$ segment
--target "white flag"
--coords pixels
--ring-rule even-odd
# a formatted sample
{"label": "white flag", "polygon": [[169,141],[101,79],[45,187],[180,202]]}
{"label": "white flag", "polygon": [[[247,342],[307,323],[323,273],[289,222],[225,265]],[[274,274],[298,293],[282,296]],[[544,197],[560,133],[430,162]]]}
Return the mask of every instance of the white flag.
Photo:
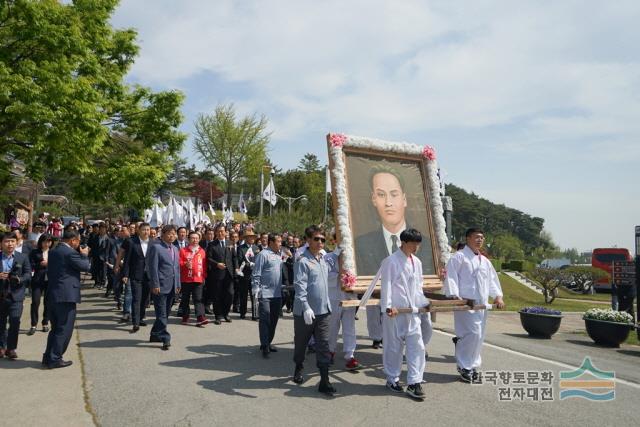
{"label": "white flag", "polygon": [[241,191],[240,197],[238,203],[238,209],[240,213],[245,214],[247,213],[247,208],[244,200],[243,191]]}
{"label": "white flag", "polygon": [[271,178],[269,183],[265,188],[262,195],[263,199],[267,200],[268,201],[274,206],[276,205],[277,199],[276,193],[273,181],[273,178]]}

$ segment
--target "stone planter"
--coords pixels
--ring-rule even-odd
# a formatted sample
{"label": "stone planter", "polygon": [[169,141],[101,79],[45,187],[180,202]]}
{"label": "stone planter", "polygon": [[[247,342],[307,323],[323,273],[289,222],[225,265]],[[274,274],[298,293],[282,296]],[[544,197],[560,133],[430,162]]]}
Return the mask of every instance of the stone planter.
{"label": "stone planter", "polygon": [[552,335],[556,333],[559,329],[563,315],[538,314],[519,311],[520,319],[523,327],[531,337],[545,338],[550,339]]}
{"label": "stone planter", "polygon": [[627,339],[630,331],[634,329],[634,325],[632,324],[606,321],[584,318],[587,333],[596,344],[609,347],[619,347],[621,343]]}

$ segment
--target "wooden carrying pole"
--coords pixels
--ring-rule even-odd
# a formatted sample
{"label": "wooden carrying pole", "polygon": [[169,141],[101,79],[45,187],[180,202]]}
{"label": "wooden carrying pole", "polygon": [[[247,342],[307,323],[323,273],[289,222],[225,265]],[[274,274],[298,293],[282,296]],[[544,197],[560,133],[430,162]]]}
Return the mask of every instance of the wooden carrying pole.
{"label": "wooden carrying pole", "polygon": [[[417,310],[422,313],[451,312],[457,311],[494,309],[494,305],[475,305],[474,300],[456,300],[431,300],[430,305],[424,308]],[[342,308],[358,307],[360,302],[359,300],[346,300],[341,302]],[[366,306],[379,306],[379,299],[368,299]],[[409,313],[413,312],[411,308],[399,308],[398,313]]]}

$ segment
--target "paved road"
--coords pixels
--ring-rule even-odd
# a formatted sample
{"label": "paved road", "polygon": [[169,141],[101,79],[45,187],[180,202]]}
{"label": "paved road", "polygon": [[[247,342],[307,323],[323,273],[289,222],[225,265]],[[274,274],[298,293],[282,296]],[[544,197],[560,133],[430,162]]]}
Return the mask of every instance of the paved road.
{"label": "paved road", "polygon": [[[172,319],[173,347],[169,352],[162,352],[157,345],[146,342],[146,330],[132,336],[127,329],[116,325],[117,316],[109,309],[110,305],[94,293],[81,310],[78,326],[91,406],[100,424],[107,426],[136,425],[235,425],[249,423],[292,425],[339,425],[390,424],[424,425],[427,417],[443,425],[455,425],[466,419],[474,419],[477,425],[504,425],[521,424],[554,425],[585,423],[606,425],[617,419],[622,421],[620,413],[634,414],[623,409],[639,403],[640,386],[617,384],[617,397],[614,402],[597,405],[583,400],[540,402],[499,402],[497,388],[490,385],[471,386],[458,382],[451,353],[453,349],[450,336],[445,333],[436,333],[429,348],[430,358],[426,380],[427,401],[419,403],[402,396],[392,395],[385,389],[381,363],[381,352],[367,347],[364,313],[358,322],[359,358],[366,368],[356,373],[347,372],[337,363],[331,374],[340,395],[333,398],[322,397],[316,390],[318,380],[312,356],[307,365],[308,381],[300,387],[289,381],[292,373],[293,323],[290,314],[280,321],[275,345],[281,350],[269,360],[262,359],[257,351],[257,323],[235,318],[233,324],[209,325],[203,329],[179,325],[176,318]],[[488,370],[552,370],[556,376],[562,368],[555,364],[487,346],[484,352],[484,368]],[[624,354],[608,349],[602,352],[627,360],[629,368],[637,369],[638,354]],[[525,348],[535,348],[538,355],[544,354],[549,343],[531,339]],[[581,356],[559,359],[579,367]],[[438,325],[445,327],[452,317],[439,314]],[[606,363],[600,366],[601,353],[594,353],[594,362],[599,368],[608,369]],[[521,337],[507,336],[505,342],[522,341]]]}
{"label": "paved road", "polygon": [[[616,422],[625,425],[637,425],[640,420],[635,410],[640,402],[640,386],[635,375],[640,359],[640,347],[626,347],[620,350],[595,348],[588,344],[588,338],[570,332],[579,326],[578,319],[569,319],[557,339],[541,341],[525,338],[514,325],[515,315],[492,312],[488,342],[508,346],[512,351],[487,344],[483,352],[484,370],[551,371],[556,376],[568,366],[579,367],[584,355],[590,355],[598,369],[614,369],[623,380],[616,383],[616,400],[598,404],[582,400],[558,400],[558,382],[554,380],[554,402],[500,402],[498,388],[491,385],[471,386],[458,381],[452,356],[453,346],[448,331],[452,324],[452,316],[439,313],[436,326],[444,330],[436,332],[430,345],[425,388],[428,397],[425,402],[415,402],[402,395],[392,395],[384,387],[380,350],[371,350],[366,334],[365,313],[357,323],[359,359],[366,367],[357,373],[344,371],[339,361],[330,374],[339,394],[331,399],[316,392],[318,378],[312,355],[307,363],[308,381],[300,387],[291,382],[293,322],[290,314],[281,319],[275,341],[280,351],[268,360],[261,359],[257,346],[257,323],[235,317],[233,324],[209,325],[203,329],[179,325],[177,318],[172,318],[173,347],[167,353],[148,341],[148,327],[133,335],[129,333],[129,327],[119,326],[111,302],[103,299],[97,291],[86,289],[84,302],[79,309],[77,326],[78,346],[70,349],[67,356],[76,362],[71,368],[51,371],[42,370],[38,365],[45,334],[39,333],[32,337],[20,336],[21,362],[0,361],[1,384],[15,384],[16,393],[3,398],[2,407],[16,408],[14,417],[0,425],[50,425],[156,426],[247,425],[379,425],[400,424],[407,425],[458,425],[469,422],[474,425],[610,425]],[[79,361],[81,356],[84,373],[84,395]],[[567,336],[577,342],[564,343]]]}

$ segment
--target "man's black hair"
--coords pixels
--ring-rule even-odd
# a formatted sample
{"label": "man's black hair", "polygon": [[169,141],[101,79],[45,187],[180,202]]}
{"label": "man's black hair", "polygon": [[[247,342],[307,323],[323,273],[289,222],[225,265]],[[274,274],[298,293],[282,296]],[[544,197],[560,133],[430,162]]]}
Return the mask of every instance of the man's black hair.
{"label": "man's black hair", "polygon": [[163,226],[161,232],[162,230],[162,234],[168,233],[172,231],[176,232],[176,228],[175,225],[171,224],[169,224]]}
{"label": "man's black hair", "polygon": [[62,237],[62,240],[70,240],[81,237],[80,236],[79,233],[75,230],[65,230]]}
{"label": "man's black hair", "polygon": [[471,227],[473,228],[468,228],[465,233],[465,238],[467,238],[471,236],[471,235],[475,233],[479,233],[484,234],[484,232],[482,229],[475,227]]}
{"label": "man's black hair", "polygon": [[417,230],[412,228],[407,228],[409,229],[405,229],[400,235],[400,238],[401,242],[407,242],[405,243],[414,242],[421,243],[422,241],[422,237],[421,233]]}
{"label": "man's black hair", "polygon": [[324,229],[317,225],[311,225],[305,229],[305,234],[306,238],[311,238],[316,234],[318,233],[325,234],[325,233]]}
{"label": "man's black hair", "polygon": [[2,238],[2,240],[8,239],[12,239],[17,240],[17,235],[13,232],[10,231],[8,232],[3,233]]}
{"label": "man's black hair", "polygon": [[403,178],[399,172],[394,168],[390,166],[384,165],[375,165],[370,169],[369,174],[369,185],[372,192],[374,191],[373,184],[373,180],[375,175],[383,173],[389,174],[394,176],[398,181],[400,186],[403,193],[405,193],[405,183]]}
{"label": "man's black hair", "polygon": [[280,234],[274,233],[269,233],[268,236],[268,243],[272,243],[276,241],[277,237],[280,237]]}

